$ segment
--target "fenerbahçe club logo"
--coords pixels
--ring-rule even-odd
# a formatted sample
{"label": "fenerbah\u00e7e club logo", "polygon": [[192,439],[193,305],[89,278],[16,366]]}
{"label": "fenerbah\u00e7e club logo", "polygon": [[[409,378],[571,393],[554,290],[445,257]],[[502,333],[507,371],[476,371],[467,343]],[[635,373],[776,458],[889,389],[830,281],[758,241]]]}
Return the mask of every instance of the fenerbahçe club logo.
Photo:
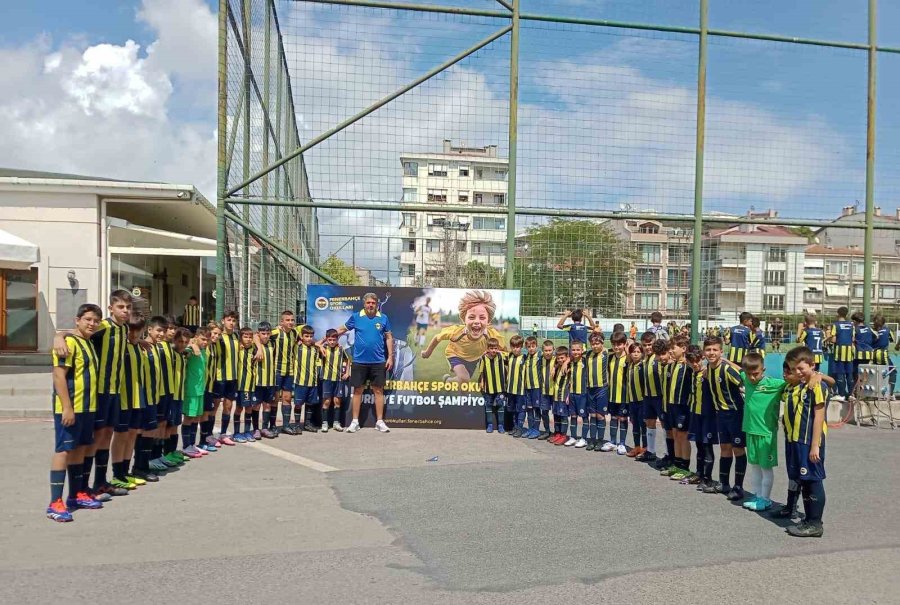
{"label": "fenerbah\u00e7e club logo", "polygon": [[316,309],[321,310],[327,309],[329,305],[328,299],[324,297],[317,297],[314,303]]}

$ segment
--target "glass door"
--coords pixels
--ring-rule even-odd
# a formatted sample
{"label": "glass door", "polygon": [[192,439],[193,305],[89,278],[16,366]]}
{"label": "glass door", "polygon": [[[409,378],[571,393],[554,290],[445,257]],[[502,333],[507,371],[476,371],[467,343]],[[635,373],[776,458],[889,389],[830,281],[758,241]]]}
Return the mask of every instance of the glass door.
{"label": "glass door", "polygon": [[37,268],[33,269],[19,270],[0,269],[0,349],[9,350],[36,351],[37,347],[38,308],[37,303],[38,292],[37,279]]}

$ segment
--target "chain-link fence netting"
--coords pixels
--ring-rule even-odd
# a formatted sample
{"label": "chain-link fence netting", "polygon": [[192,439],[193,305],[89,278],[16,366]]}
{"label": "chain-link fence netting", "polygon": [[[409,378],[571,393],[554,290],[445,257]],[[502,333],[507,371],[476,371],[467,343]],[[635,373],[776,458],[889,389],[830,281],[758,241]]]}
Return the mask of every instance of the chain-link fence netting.
{"label": "chain-link fence netting", "polygon": [[[877,115],[868,108],[868,24],[865,0],[848,0],[814,21],[802,18],[819,7],[806,0],[786,15],[773,0],[746,6],[710,5],[707,55],[699,54],[701,2],[549,3],[521,0],[518,21],[496,0],[457,0],[410,5],[354,0],[326,1],[228,0],[223,20],[220,155],[222,308],[237,308],[250,322],[273,318],[282,307],[303,311],[306,284],[319,281],[388,286],[509,287],[521,289],[521,315],[548,321],[570,308],[584,308],[603,318],[646,319],[654,310],[681,324],[694,318],[704,324],[729,324],[744,310],[789,329],[808,313],[831,319],[840,306],[863,310],[866,284],[865,217],[867,199],[874,207],[869,310],[900,319],[900,118],[892,108],[900,90],[900,57],[882,20],[877,30],[886,40],[877,56]],[[867,122],[877,116],[872,195],[867,194]],[[706,75],[706,89],[698,87],[699,72]],[[510,93],[515,72],[519,90]]]}

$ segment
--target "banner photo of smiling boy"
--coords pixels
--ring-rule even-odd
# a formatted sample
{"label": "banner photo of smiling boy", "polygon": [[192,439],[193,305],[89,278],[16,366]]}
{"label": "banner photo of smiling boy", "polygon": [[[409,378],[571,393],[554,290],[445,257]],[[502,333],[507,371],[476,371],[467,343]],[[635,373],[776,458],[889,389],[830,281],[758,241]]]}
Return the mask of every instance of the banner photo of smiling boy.
{"label": "banner photo of smiling boy", "polygon": [[[484,404],[480,384],[481,360],[487,350],[488,340],[494,338],[500,342],[501,350],[507,350],[509,338],[519,333],[520,293],[516,290],[437,288],[401,288],[356,286],[309,285],[307,292],[307,324],[314,328],[316,339],[323,338],[327,329],[342,327],[352,314],[359,314],[363,308],[363,296],[370,292],[378,296],[378,312],[389,320],[393,338],[393,363],[388,373],[385,389],[386,420],[392,427],[449,428],[484,429]],[[360,421],[363,426],[374,425],[373,396],[368,390],[364,395]],[[341,337],[339,344],[348,354],[352,355],[354,335],[352,331]]]}

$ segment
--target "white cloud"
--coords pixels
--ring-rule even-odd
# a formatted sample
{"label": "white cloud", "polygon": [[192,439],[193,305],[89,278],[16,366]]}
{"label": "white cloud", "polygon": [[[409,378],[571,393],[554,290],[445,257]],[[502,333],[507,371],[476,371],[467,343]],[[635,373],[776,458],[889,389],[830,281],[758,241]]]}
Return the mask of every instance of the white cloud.
{"label": "white cloud", "polygon": [[[6,89],[17,93],[0,98],[0,165],[4,166],[122,178],[194,183],[210,200],[215,197],[215,17],[201,0],[145,0],[138,17],[157,34],[145,53],[134,40],[92,45],[79,40],[55,42],[44,35],[20,47],[0,48],[0,74]],[[180,92],[195,89],[213,89],[205,104],[208,117],[199,122],[179,119],[181,107],[175,104]]]}

